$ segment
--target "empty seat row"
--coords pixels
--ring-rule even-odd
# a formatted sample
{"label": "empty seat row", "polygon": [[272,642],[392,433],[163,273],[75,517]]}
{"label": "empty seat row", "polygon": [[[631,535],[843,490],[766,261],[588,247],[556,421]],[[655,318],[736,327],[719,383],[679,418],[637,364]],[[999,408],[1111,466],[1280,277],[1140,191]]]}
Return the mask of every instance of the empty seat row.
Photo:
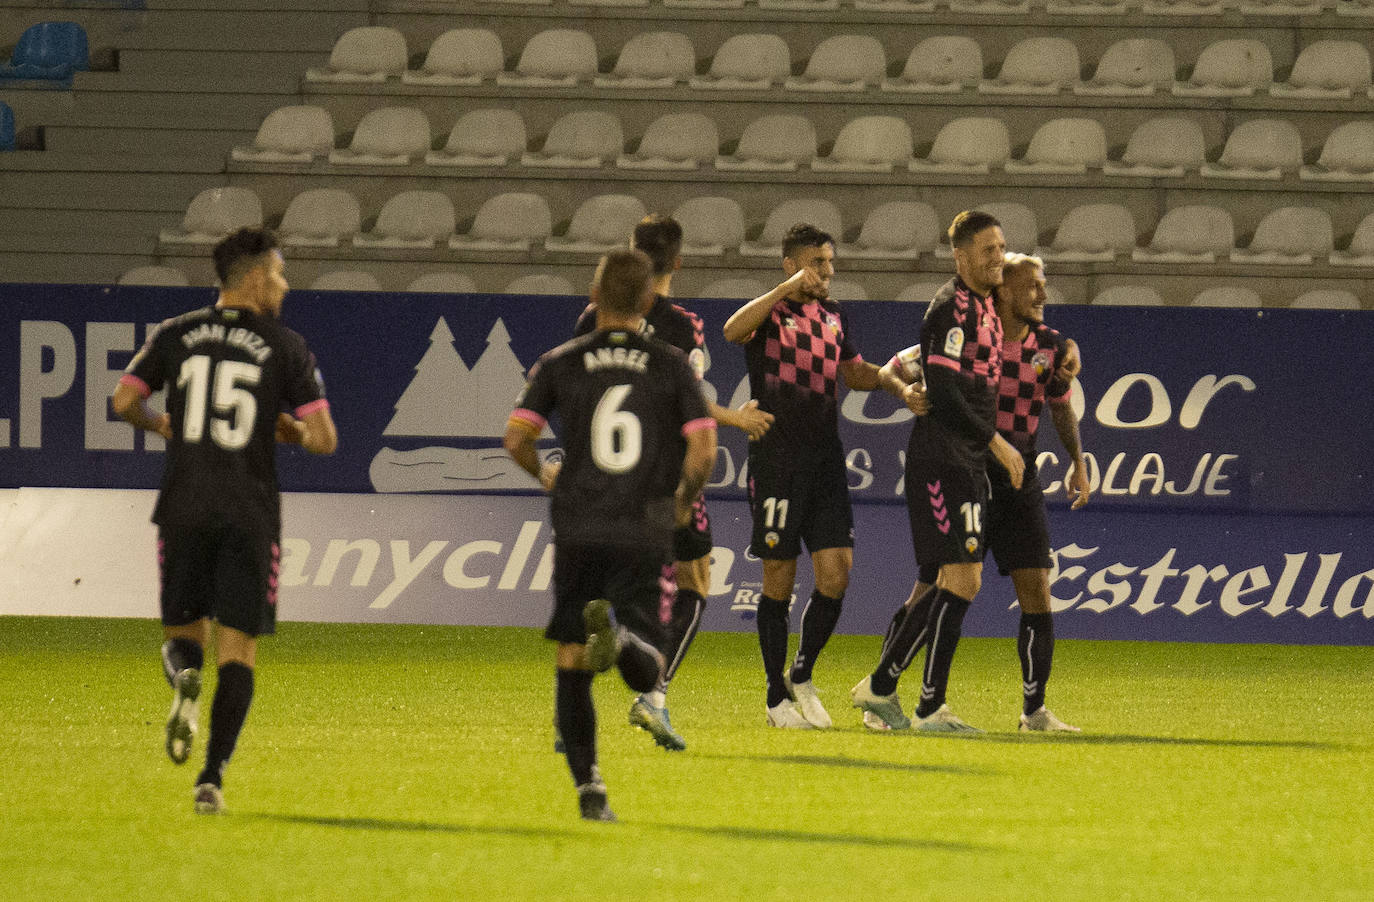
{"label": "empty seat row", "polygon": [[1009,48],[995,76],[986,78],[982,48],[972,37],[941,35],[921,39],[910,52],[900,75],[891,78],[884,44],[872,35],[845,34],[826,37],[815,46],[800,73],[794,75],[791,51],[781,35],[768,33],[735,34],[725,40],[707,63],[699,59],[692,39],[680,32],[654,31],[635,35],[623,46],[611,71],[602,73],[595,38],[584,30],[559,28],[539,32],[526,42],[512,70],[508,68],[502,39],[489,28],[450,29],[434,40],[420,69],[411,70],[404,35],[389,26],[365,26],[347,31],[336,43],[328,66],[307,70],[307,82],[381,83],[394,78],[408,84],[462,86],[491,81],[506,87],[567,87],[589,83],[599,87],[650,88],[684,84],[706,90],[757,90],[776,86],[805,91],[862,91],[876,88],[894,92],[943,93],[972,89],[991,94],[1053,94],[1068,90],[1081,95],[1137,96],[1169,91],[1182,96],[1235,96],[1267,91],[1276,97],[1349,98],[1371,93],[1371,58],[1367,45],[1350,39],[1316,40],[1302,48],[1285,82],[1276,82],[1272,53],[1262,41],[1243,38],[1223,39],[1205,47],[1186,74],[1180,71],[1172,46],[1157,38],[1126,38],[1109,45],[1087,78],[1077,45],[1069,37],[1027,37]]}
{"label": "empty seat row", "polygon": [[[1221,285],[1200,290],[1187,304],[1195,307],[1258,308],[1264,305],[1259,293],[1247,286]],[[1168,303],[1159,290],[1149,285],[1118,285],[1101,290],[1090,302],[1095,305],[1118,306],[1162,306]],[[1361,301],[1355,293],[1344,289],[1313,289],[1295,296],[1288,305],[1298,309],[1362,310]]]}
{"label": "empty seat row", "polygon": [[[1281,16],[1317,16],[1334,6],[1331,0],[1168,0],[483,0],[490,3],[516,5],[521,7],[548,6],[564,1],[568,6],[638,8],[661,5],[667,8],[712,10],[741,9],[748,3],[757,5],[760,9],[809,13],[836,11],[846,6],[857,10],[899,13],[930,13],[941,7],[953,13],[1002,15],[1027,13],[1034,7],[1043,8],[1052,15],[1121,15],[1138,12],[1154,16],[1216,16],[1236,12],[1244,16],[1264,17]],[[1343,0],[1334,5],[1339,16],[1374,17],[1374,0]],[[466,11],[466,4],[455,1],[454,6]]]}
{"label": "empty seat row", "polygon": [[[1140,263],[1211,263],[1219,260],[1258,265],[1328,264],[1362,266],[1374,264],[1374,212],[1364,217],[1346,247],[1337,251],[1331,214],[1311,207],[1283,206],[1264,214],[1245,248],[1237,248],[1233,215],[1218,207],[1188,203],[1165,212],[1144,244],[1133,216],[1124,206],[1104,203],[1085,204],[1069,210],[1058,222],[1052,241],[1042,247],[1035,211],[1018,202],[995,201],[973,204],[1001,219],[1010,248],[1031,251],[1057,262],[1103,262],[1125,257]],[[346,242],[357,248],[431,248],[442,243],[455,250],[524,252],[539,246],[551,251],[598,253],[623,242],[648,209],[638,197],[618,194],[597,195],[584,201],[573,213],[565,231],[555,235],[553,214],[544,196],[523,192],[502,193],[488,199],[476,210],[467,231],[459,233],[456,207],[448,196],[436,191],[402,191],[384,203],[371,229],[365,232],[359,201],[343,188],[320,188],[300,193],[289,203],[278,228],[286,246],[336,247]],[[847,257],[894,260],[915,259],[924,254],[950,255],[942,241],[942,219],[927,202],[898,200],[885,202],[869,211],[851,241],[838,206],[824,198],[790,198],[773,207],[754,238],[738,202],[728,197],[702,196],[689,199],[671,212],[684,228],[684,255],[777,257],[785,231],[797,221],[811,222],[838,238]],[[159,237],[165,243],[210,244],[239,227],[263,225],[260,199],[249,189],[231,186],[203,191],[190,203],[180,230],[164,230]]]}
{"label": "empty seat row", "polygon": [[1109,158],[1107,134],[1098,118],[1060,117],[1042,123],[1020,157],[1014,157],[1007,124],[994,117],[960,117],[941,127],[924,156],[916,156],[917,137],[904,118],[884,115],[859,116],[842,126],[827,155],[821,157],[816,127],[807,117],[795,114],[765,114],[747,124],[730,154],[724,154],[716,122],[703,113],[666,113],[649,124],[632,152],[627,153],[625,132],[617,115],[601,110],[572,111],[555,120],[537,150],[531,150],[527,126],[518,111],[502,108],[473,110],[459,116],[442,150],[432,150],[433,137],[428,118],[416,107],[387,107],[365,113],[346,148],[335,149],[332,117],[317,106],[290,106],[269,113],[251,146],[234,148],[232,158],[242,162],[307,163],[324,155],[337,165],[404,165],[420,161],[435,166],[498,166],[513,163],[533,167],[594,168],[610,164],[624,169],[689,170],[709,164],[720,170],[792,171],[805,164],[818,171],[985,173],[997,167],[1013,173],[1082,173],[1094,168],[1114,176],[1180,177],[1190,172],[1217,178],[1280,179],[1293,173],[1306,180],[1374,180],[1374,119],[1342,123],[1329,134],[1315,163],[1305,164],[1301,137],[1295,124],[1283,119],[1257,118],[1236,125],[1216,162],[1210,162],[1201,124],[1185,115],[1149,118],[1134,129],[1119,157]]}

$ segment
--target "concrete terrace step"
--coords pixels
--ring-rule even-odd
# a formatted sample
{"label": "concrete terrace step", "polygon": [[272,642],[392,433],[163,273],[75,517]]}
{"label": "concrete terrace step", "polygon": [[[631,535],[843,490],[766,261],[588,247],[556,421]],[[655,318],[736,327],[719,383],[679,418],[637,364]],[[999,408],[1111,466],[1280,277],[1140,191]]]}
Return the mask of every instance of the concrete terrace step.
{"label": "concrete terrace step", "polygon": [[370,18],[365,12],[343,11],[315,11],[292,9],[255,11],[250,15],[239,11],[221,10],[158,10],[149,12],[142,28],[117,43],[118,48],[182,50],[206,49],[257,52],[284,51],[330,51],[337,37],[349,28],[370,24]]}
{"label": "concrete terrace step", "polygon": [[57,125],[44,128],[45,150],[50,153],[89,154],[161,154],[202,159],[207,167],[214,161],[223,159],[234,147],[251,143],[256,133],[250,130],[217,129],[149,128],[138,126],[113,127],[70,125]]}
{"label": "concrete terrace step", "polygon": [[73,112],[67,123],[87,126],[249,130],[255,131],[269,112],[281,106],[302,103],[298,94],[224,93],[187,92],[181,93],[163,93],[152,91],[113,91],[83,91],[76,94]]}

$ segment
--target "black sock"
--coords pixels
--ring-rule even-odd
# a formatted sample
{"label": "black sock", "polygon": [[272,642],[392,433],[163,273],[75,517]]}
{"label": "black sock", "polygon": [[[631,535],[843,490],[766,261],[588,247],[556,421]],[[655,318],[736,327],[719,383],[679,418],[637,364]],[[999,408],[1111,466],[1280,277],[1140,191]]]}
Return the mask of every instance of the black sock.
{"label": "black sock", "polygon": [[664,659],[662,654],[651,644],[627,629],[623,629],[620,636],[621,648],[616,663],[624,681],[634,691],[642,693],[651,691],[659,685],[663,671]]}
{"label": "black sock", "polygon": [[880,652],[880,658],[887,653],[894,637],[908,610],[905,604],[898,607],[894,613],[885,632]]}
{"label": "black sock", "polygon": [[223,769],[230,759],[252,702],[254,691],[254,669],[244,664],[232,661],[219,666],[217,684],[211,710],[210,730],[205,767],[197,779],[197,784],[208,783],[221,787]]}
{"label": "black sock", "polygon": [[672,616],[668,628],[668,638],[664,648],[666,661],[665,670],[660,689],[665,690],[680,666],[698,631],[705,606],[705,600],[697,591],[679,588],[674,599]]}
{"label": "black sock", "polygon": [[797,654],[794,659],[790,675],[793,683],[810,682],[816,660],[833,633],[842,611],[843,595],[837,598],[827,596],[814,589],[802,616]]}
{"label": "black sock", "polygon": [[579,786],[594,781],[596,767],[596,717],[592,696],[593,674],[589,671],[556,669],[557,687],[556,718],[565,746],[565,754],[575,785]]}
{"label": "black sock", "polygon": [[204,661],[204,654],[201,644],[191,639],[178,637],[165,641],[161,649],[161,656],[165,677],[171,686],[176,675],[181,671],[189,668],[202,669]]}
{"label": "black sock", "polygon": [[757,616],[757,629],[767,682],[767,705],[772,708],[789,696],[784,680],[783,670],[786,664],[788,635],[790,630],[788,602],[760,595]]}
{"label": "black sock", "polygon": [[1023,678],[1023,710],[1028,716],[1044,705],[1046,686],[1050,673],[1053,655],[1054,641],[1053,618],[1051,613],[1029,614],[1023,612],[1020,621],[1017,646]]}
{"label": "black sock", "polygon": [[972,602],[945,590],[940,590],[932,606],[928,625],[931,648],[928,654],[920,701],[916,711],[917,717],[927,717],[944,704],[953,657],[961,634],[961,623]]}
{"label": "black sock", "polygon": [[916,654],[928,641],[930,635],[929,626],[929,613],[939,590],[931,586],[912,606],[902,605],[894,616],[895,631],[889,627],[890,640],[886,641],[883,654],[871,677],[871,689],[875,694],[886,696],[895,691],[900,674],[907,668]]}

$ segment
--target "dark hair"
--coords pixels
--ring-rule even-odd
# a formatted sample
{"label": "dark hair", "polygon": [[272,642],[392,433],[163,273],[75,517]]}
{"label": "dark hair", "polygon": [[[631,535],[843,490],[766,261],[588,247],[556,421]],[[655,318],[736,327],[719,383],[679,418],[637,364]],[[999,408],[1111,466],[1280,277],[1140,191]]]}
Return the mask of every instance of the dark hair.
{"label": "dark hair", "polygon": [[791,257],[797,250],[828,245],[835,246],[835,239],[829,234],[810,223],[797,223],[791,227],[783,237],[782,250],[784,257]]}
{"label": "dark hair", "polygon": [[1002,225],[995,217],[988,213],[980,211],[969,211],[965,210],[956,215],[948,230],[951,247],[956,248],[966,247],[972,240],[975,235],[990,227]]}
{"label": "dark hair", "polygon": [[263,257],[279,247],[276,236],[271,230],[260,228],[242,228],[220,241],[213,250],[213,259],[216,275],[221,285],[227,288],[233,288],[248,271],[260,263]]}
{"label": "dark hair", "polygon": [[681,225],[670,216],[652,212],[636,225],[633,231],[631,246],[647,255],[652,262],[654,275],[663,275],[672,271],[681,250],[683,231]]}
{"label": "dark hair", "polygon": [[639,313],[642,300],[650,288],[653,266],[648,256],[641,251],[628,248],[617,248],[608,252],[601,260],[595,276],[598,293],[597,305],[609,313],[620,315],[634,315]]}

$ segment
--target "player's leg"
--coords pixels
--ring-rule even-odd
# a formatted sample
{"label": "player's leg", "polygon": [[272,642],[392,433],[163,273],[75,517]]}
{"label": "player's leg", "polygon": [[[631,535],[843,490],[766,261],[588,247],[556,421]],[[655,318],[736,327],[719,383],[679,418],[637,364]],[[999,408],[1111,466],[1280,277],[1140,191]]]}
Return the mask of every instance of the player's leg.
{"label": "player's leg", "polygon": [[756,625],[767,685],[766,703],[768,724],[776,727],[803,729],[811,727],[794,705],[785,677],[790,619],[790,603],[796,578],[797,558],[801,552],[800,536],[792,510],[794,471],[786,462],[773,462],[760,453],[751,453],[749,460],[752,528],[750,552],[762,560],[763,590],[758,603]]}
{"label": "player's leg", "polygon": [[1011,575],[1022,611],[1019,627],[1017,645],[1023,677],[1023,709],[1018,728],[1023,731],[1080,732],[1079,728],[1060,721],[1045,705],[1046,687],[1051,673],[1054,651],[1054,630],[1049,591],[1049,570],[1040,568],[1012,570]]}
{"label": "player's leg", "polygon": [[158,548],[161,590],[159,599],[164,637],[161,653],[164,674],[174,694],[165,727],[165,751],[174,763],[181,764],[188,759],[198,728],[200,695],[204,662],[204,649],[209,639],[210,620],[208,616],[212,590],[205,547],[198,534],[187,530],[173,531],[159,528]]}

